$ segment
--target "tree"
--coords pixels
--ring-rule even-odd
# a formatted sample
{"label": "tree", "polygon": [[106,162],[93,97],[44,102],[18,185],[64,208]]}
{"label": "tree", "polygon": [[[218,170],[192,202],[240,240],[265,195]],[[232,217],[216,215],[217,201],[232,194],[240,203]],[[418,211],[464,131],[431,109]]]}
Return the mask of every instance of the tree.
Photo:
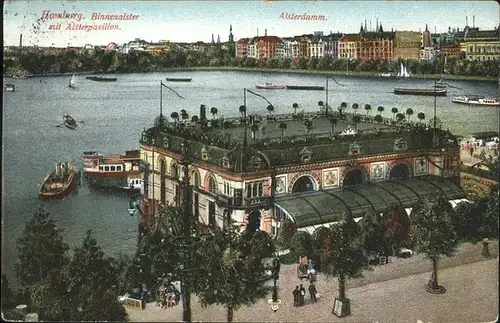
{"label": "tree", "polygon": [[329,277],[338,277],[339,285],[339,299],[345,302],[347,300],[345,296],[345,285],[346,279],[350,279],[360,277],[364,269],[369,268],[367,259],[363,254],[361,242],[359,236],[359,228],[350,215],[347,220],[337,225],[331,225],[329,234],[322,242],[322,249],[320,252],[320,256],[322,267],[322,271]]}
{"label": "tree", "polygon": [[389,250],[387,240],[385,239],[385,235],[387,226],[387,222],[383,220],[380,214],[374,213],[365,214],[360,222],[362,235],[362,244],[364,249],[368,255],[386,255],[388,250]]}
{"label": "tree", "polygon": [[199,121],[199,117],[197,115],[193,115],[191,118],[191,122],[193,123],[197,123]]}
{"label": "tree", "polygon": [[342,102],[338,109],[339,111],[340,116],[342,116],[343,113],[347,107],[347,103],[346,102]]}
{"label": "tree", "polygon": [[294,110],[294,115],[298,114],[297,113],[297,110],[299,106],[297,103],[293,103],[292,106],[292,107]]}
{"label": "tree", "polygon": [[474,243],[480,241],[485,237],[480,234],[484,220],[483,219],[483,214],[479,210],[476,204],[471,204],[467,202],[462,202],[457,205],[455,209],[455,215],[452,219],[454,229],[457,234],[457,238],[460,240],[466,241]]}
{"label": "tree", "polygon": [[413,109],[412,108],[408,108],[406,111],[406,115],[408,116],[408,120],[410,121],[411,117],[414,113]]}
{"label": "tree", "polygon": [[417,115],[417,117],[419,120],[419,122],[422,122],[425,118],[425,114],[423,112],[419,112]]}
{"label": "tree", "polygon": [[271,116],[274,111],[274,106],[272,105],[268,105],[267,108],[266,108],[270,116]]}
{"label": "tree", "polygon": [[398,122],[403,122],[401,121],[405,120],[405,115],[402,113],[397,113],[396,118]]}
{"label": "tree", "polygon": [[[239,107],[239,111],[242,116],[242,118],[245,118],[246,114],[246,106],[242,105]],[[245,120],[244,120],[245,122],[247,121]]]}
{"label": "tree", "polygon": [[352,108],[354,112],[355,115],[357,112],[358,107],[359,109],[359,104],[355,103],[353,105],[352,103]]}
{"label": "tree", "polygon": [[287,123],[283,122],[280,122],[279,127],[281,130],[281,140],[283,143],[284,136],[284,132],[287,128]]}
{"label": "tree", "polygon": [[297,230],[297,226],[294,222],[287,218],[283,221],[280,229],[278,235],[278,246],[283,249],[288,249],[290,248],[292,239],[294,235]]}
{"label": "tree", "polygon": [[353,122],[355,126],[355,129],[357,129],[357,125],[361,122],[361,117],[358,115],[354,115],[352,119]]}
{"label": "tree", "polygon": [[331,125],[332,131],[332,136],[334,133],[335,127],[338,121],[336,118],[332,117],[331,118],[330,116],[329,121]]}
{"label": "tree", "polygon": [[368,116],[371,111],[371,105],[369,104],[365,104],[364,108],[366,111],[366,116]]}
{"label": "tree", "polygon": [[393,119],[397,118],[396,117],[396,113],[397,115],[399,111],[398,110],[396,107],[394,107],[391,109],[391,113],[393,114]]}
{"label": "tree", "polygon": [[306,129],[307,135],[308,139],[309,138],[309,134],[313,126],[312,121],[310,120],[306,120],[305,122],[304,120],[304,125]]}
{"label": "tree", "polygon": [[291,253],[296,257],[301,256],[311,256],[313,249],[312,239],[311,235],[307,232],[303,231],[297,231],[293,236],[291,241],[290,248]]}
{"label": "tree", "polygon": [[384,110],[384,107],[382,106],[378,106],[377,110],[379,113],[380,116],[383,112]]}
{"label": "tree", "polygon": [[15,266],[17,277],[21,286],[28,287],[35,284],[47,281],[51,281],[54,277],[58,277],[60,272],[62,271],[69,260],[66,253],[69,248],[67,244],[63,242],[62,229],[57,229],[54,221],[44,209],[40,208],[26,225],[23,234],[17,241],[17,247],[19,255],[19,262]]}
{"label": "tree", "polygon": [[1,306],[2,312],[6,312],[4,311],[12,308],[16,305],[14,297],[14,294],[10,286],[10,283],[7,278],[5,274],[1,273]]}
{"label": "tree", "polygon": [[92,239],[90,229],[86,235],[81,246],[75,248],[73,257],[68,267],[68,276],[69,286],[67,290],[67,298],[69,303],[67,320],[74,321],[94,321],[98,320],[115,321],[122,321],[127,319],[127,314],[124,308],[118,301],[118,293],[114,287],[117,283],[117,274],[116,270],[113,266],[113,260],[104,256],[104,253],[93,237]]}
{"label": "tree", "polygon": [[323,109],[324,108],[324,104],[323,101],[318,101],[318,106],[321,113]]}
{"label": "tree", "polygon": [[218,109],[216,107],[212,107],[210,111],[213,116],[213,118],[214,120],[218,112]]}
{"label": "tree", "polygon": [[426,287],[428,291],[436,293],[445,293],[444,287],[438,285],[437,270],[437,265],[438,261],[443,255],[447,256],[451,256],[455,251],[458,241],[456,233],[454,229],[452,219],[454,215],[453,209],[444,196],[439,196],[436,200],[426,199],[420,202],[412,211],[412,232],[414,240],[416,244],[416,248],[419,253],[424,253],[426,258],[432,262],[432,275],[431,279]]}
{"label": "tree", "polygon": [[381,115],[376,115],[374,118],[375,121],[379,123],[382,123],[383,121],[383,119]]}
{"label": "tree", "polygon": [[186,110],[184,109],[182,109],[180,115],[183,121],[186,122],[186,121],[189,117],[189,116]]}
{"label": "tree", "polygon": [[171,114],[171,118],[175,120],[175,122],[177,122],[179,118],[179,114],[176,112],[172,112]]}
{"label": "tree", "polygon": [[410,222],[405,210],[399,205],[394,205],[389,207],[386,213],[387,219],[387,230],[385,234],[385,237],[391,248],[393,253],[391,254],[395,255],[400,248],[404,247],[408,240],[409,233],[410,227]]}
{"label": "tree", "polygon": [[154,125],[155,127],[159,127],[160,125],[164,125],[166,120],[166,117],[162,114],[160,115],[155,118]]}
{"label": "tree", "polygon": [[224,304],[227,309],[227,322],[233,322],[234,311],[244,305],[250,305],[269,294],[270,287],[265,284],[271,277],[266,274],[266,270],[270,268],[264,264],[264,259],[275,252],[275,247],[271,238],[266,232],[262,232],[238,234],[232,229],[216,230],[212,237],[207,238],[199,252],[201,264],[198,281],[195,291],[203,307],[214,304]]}

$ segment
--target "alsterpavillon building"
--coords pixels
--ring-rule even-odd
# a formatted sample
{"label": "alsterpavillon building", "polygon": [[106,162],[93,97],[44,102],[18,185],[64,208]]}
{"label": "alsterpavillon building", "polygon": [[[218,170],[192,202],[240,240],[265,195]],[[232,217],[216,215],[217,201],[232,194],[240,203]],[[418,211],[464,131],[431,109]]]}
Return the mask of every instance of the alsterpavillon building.
{"label": "alsterpavillon building", "polygon": [[424,123],[396,122],[392,120],[361,116],[361,122],[353,125],[352,114],[333,113],[336,123],[323,115],[309,114],[303,116],[277,115],[272,118],[249,116],[229,120],[207,118],[205,108],[202,104],[198,118],[168,121],[157,118],[153,127],[143,131],[140,142],[144,176],[143,211],[145,221],[150,221],[162,206],[180,204],[183,167],[188,167],[191,187],[193,213],[205,227],[223,226],[230,222],[237,222],[275,234],[283,218],[290,218],[301,229],[311,232],[319,226],[328,225],[350,215],[358,220],[369,212],[384,212],[391,205],[398,204],[408,210],[423,197],[443,195],[450,201],[464,198],[465,194],[459,185],[459,146],[455,137],[448,131]]}

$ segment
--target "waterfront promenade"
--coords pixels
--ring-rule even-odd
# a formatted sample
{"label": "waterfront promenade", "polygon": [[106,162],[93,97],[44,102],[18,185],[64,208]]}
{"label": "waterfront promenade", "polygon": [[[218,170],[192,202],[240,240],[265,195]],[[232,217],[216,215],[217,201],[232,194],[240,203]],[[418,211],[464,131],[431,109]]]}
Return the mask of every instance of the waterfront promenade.
{"label": "waterfront promenade", "polygon": [[[351,300],[352,315],[340,319],[330,313],[334,298],[338,293],[337,279],[329,280],[319,274],[317,286],[321,296],[317,303],[311,304],[307,294],[305,307],[293,308],[292,289],[301,282],[296,278],[296,267],[292,265],[282,265],[279,284],[282,305],[276,314],[272,312],[269,305],[263,300],[253,306],[240,308],[234,315],[234,322],[261,322],[266,321],[279,322],[404,322],[487,322],[494,321],[498,312],[498,240],[489,245],[493,258],[487,260],[481,256],[482,245],[462,244],[455,255],[439,262],[438,280],[447,290],[446,294],[436,295],[426,292],[424,286],[430,278],[431,263],[418,254],[411,258],[405,259],[391,258],[391,263],[376,267],[371,271],[365,273],[364,277],[349,282],[346,294]],[[131,321],[138,322],[169,321],[180,321],[182,317],[182,304],[173,308],[163,309],[150,302],[145,310],[127,309]],[[197,299],[194,295],[192,301],[193,321],[226,321],[226,309],[222,306],[211,306],[202,309]],[[304,279],[305,287],[309,286]]]}

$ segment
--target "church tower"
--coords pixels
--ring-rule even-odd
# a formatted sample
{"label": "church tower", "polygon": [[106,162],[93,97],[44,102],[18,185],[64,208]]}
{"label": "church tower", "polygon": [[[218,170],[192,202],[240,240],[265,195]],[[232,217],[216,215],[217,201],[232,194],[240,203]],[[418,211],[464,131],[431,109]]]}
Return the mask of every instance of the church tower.
{"label": "church tower", "polygon": [[217,44],[220,44],[220,35],[218,34],[217,40]]}
{"label": "church tower", "polygon": [[215,44],[214,38],[214,34],[212,34],[211,44],[213,44],[211,45]]}
{"label": "church tower", "polygon": [[232,31],[232,25],[230,25],[230,30],[229,37],[228,41],[232,43],[233,41],[234,43],[234,37]]}

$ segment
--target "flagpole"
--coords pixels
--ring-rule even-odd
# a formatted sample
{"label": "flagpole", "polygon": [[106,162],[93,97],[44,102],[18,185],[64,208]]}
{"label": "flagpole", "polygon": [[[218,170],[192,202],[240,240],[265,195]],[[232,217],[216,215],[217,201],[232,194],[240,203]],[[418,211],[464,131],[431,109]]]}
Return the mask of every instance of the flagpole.
{"label": "flagpole", "polygon": [[163,84],[161,80],[160,82],[160,127],[163,127],[163,123],[162,108],[162,98],[163,98],[162,94]]}
{"label": "flagpole", "polygon": [[325,101],[326,107],[325,112],[325,116],[328,117],[328,74],[326,77],[326,97]]}
{"label": "flagpole", "polygon": [[437,98],[436,94],[437,90],[437,83],[435,79],[434,81],[435,85],[434,86],[434,111],[433,134],[433,145],[435,149],[436,147],[436,114]]}
{"label": "flagpole", "polygon": [[246,88],[244,88],[244,108],[245,106],[243,118],[244,118],[244,140],[243,145],[245,150],[247,146],[247,128],[246,111],[247,107],[246,96]]}

